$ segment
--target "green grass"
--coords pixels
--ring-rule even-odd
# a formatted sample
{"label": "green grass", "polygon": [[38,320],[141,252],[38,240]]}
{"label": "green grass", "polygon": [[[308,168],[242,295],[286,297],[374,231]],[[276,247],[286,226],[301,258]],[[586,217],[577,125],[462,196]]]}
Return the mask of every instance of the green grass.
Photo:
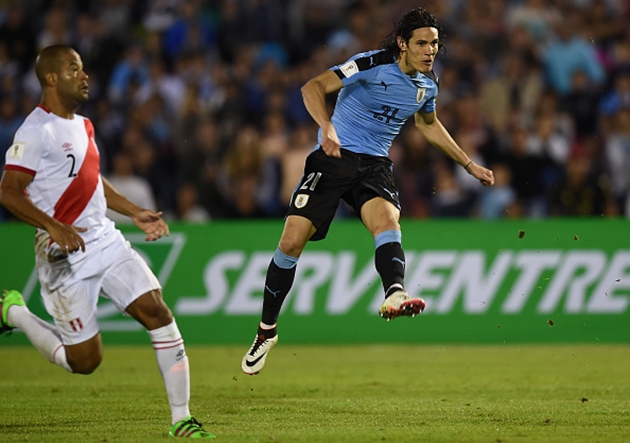
{"label": "green grass", "polygon": [[[475,443],[630,442],[630,346],[352,346],[324,347],[279,345],[271,354],[264,372],[253,378],[240,373],[240,359],[248,344],[238,347],[188,347],[192,374],[192,411],[205,427],[219,436],[217,442],[335,442],[414,442]],[[71,375],[44,360],[32,347],[0,347],[0,442],[147,442],[174,441],[166,436],[171,415],[151,347],[115,347],[106,345],[103,365],[91,376]]]}

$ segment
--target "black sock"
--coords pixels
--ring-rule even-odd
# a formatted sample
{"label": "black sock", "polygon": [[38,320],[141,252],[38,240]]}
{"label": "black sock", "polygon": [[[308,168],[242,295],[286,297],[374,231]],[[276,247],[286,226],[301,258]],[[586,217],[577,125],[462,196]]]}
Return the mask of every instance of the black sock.
{"label": "black sock", "polygon": [[262,323],[269,325],[274,325],[277,321],[282,305],[293,284],[297,266],[287,269],[279,268],[272,259],[268,268],[265,282],[263,308],[262,311]]}
{"label": "black sock", "polygon": [[381,277],[384,289],[386,292],[386,297],[397,290],[404,288],[405,262],[405,256],[400,242],[392,242],[381,245],[375,250],[375,266],[377,271]]}
{"label": "black sock", "polygon": [[265,329],[260,326],[259,325],[257,334],[260,338],[261,336],[264,338],[260,339],[263,341],[274,337],[277,335],[277,330],[275,326],[271,329]]}

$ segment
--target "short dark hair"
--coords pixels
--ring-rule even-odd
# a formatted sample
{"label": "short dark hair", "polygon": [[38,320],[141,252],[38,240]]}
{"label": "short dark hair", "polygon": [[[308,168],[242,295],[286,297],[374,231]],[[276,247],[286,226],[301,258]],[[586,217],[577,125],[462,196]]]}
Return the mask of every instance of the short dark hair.
{"label": "short dark hair", "polygon": [[393,29],[380,44],[380,49],[385,49],[388,53],[397,58],[400,54],[400,48],[397,42],[397,37],[401,37],[404,41],[408,43],[414,31],[421,28],[430,27],[437,29],[439,39],[438,50],[443,51],[443,31],[436,17],[424,7],[418,6],[405,14],[398,22]]}
{"label": "short dark hair", "polygon": [[35,72],[41,86],[44,87],[46,83],[45,75],[51,72],[59,73],[63,62],[62,56],[66,53],[74,50],[71,46],[65,45],[53,45],[43,48],[40,52],[36,60],[35,67]]}

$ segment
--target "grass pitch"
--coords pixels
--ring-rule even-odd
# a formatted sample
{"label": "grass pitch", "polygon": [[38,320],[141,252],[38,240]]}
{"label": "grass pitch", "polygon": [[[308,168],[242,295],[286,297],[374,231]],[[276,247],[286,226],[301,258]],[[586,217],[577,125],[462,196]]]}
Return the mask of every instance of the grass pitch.
{"label": "grass pitch", "polygon": [[[579,442],[630,442],[630,347],[609,345],[515,346],[291,346],[280,344],[271,354],[263,371],[253,378],[240,373],[240,361],[249,344],[238,347],[188,347],[192,376],[191,409],[206,429],[218,435],[217,442],[309,442],[353,443],[362,442],[526,443]],[[166,396],[150,344],[139,348],[106,346],[103,365],[90,376],[71,375],[44,360],[32,347],[0,347],[0,442],[166,442],[170,418]]]}

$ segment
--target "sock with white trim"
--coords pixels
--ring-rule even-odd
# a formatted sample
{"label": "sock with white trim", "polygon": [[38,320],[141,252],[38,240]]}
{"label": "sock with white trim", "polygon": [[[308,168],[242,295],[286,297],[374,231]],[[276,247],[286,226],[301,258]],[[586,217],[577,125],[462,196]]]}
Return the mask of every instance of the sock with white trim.
{"label": "sock with white trim", "polygon": [[172,422],[173,424],[185,418],[189,415],[190,383],[189,362],[186,354],[182,337],[174,320],[171,324],[151,331],[147,331],[151,339],[156,355],[159,369],[163,378],[172,414]]}

